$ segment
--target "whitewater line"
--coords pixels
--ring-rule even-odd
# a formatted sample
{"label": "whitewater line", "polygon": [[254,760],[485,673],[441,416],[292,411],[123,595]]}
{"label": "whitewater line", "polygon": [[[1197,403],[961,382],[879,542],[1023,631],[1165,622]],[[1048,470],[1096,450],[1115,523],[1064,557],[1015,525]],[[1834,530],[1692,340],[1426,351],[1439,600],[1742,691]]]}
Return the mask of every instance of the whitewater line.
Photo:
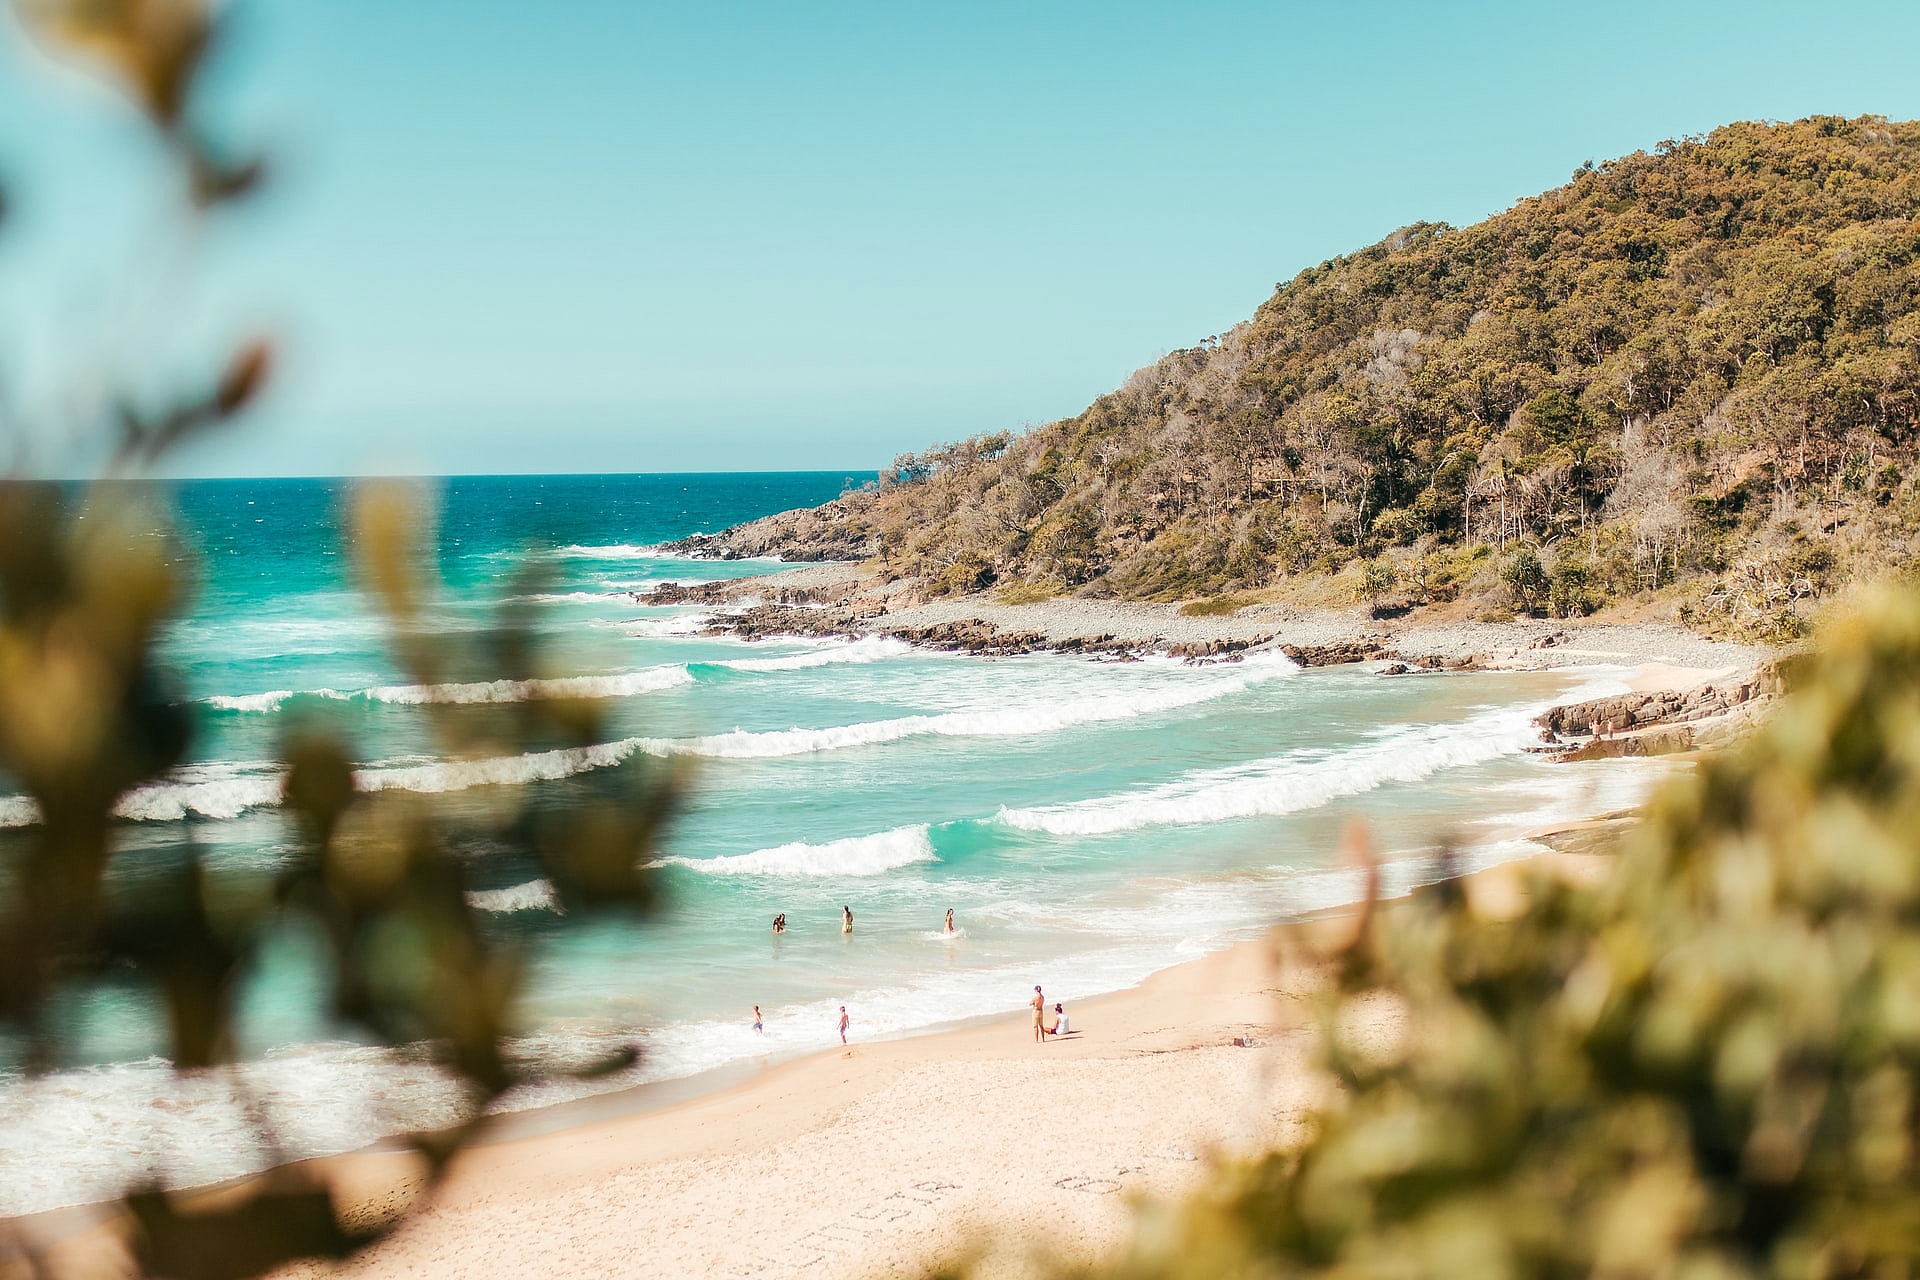
{"label": "whitewater line", "polygon": [[1404,728],[1373,743],[1341,751],[1301,751],[1239,765],[1193,773],[1185,778],[1129,792],[1048,806],[1000,809],[994,819],[1007,826],[1059,835],[1102,835],[1160,825],[1192,825],[1239,818],[1277,816],[1317,808],[1336,799],[1362,794],[1389,783],[1418,781],[1444,770],[1467,766],[1518,753],[1539,739],[1532,719],[1540,708],[1522,707],[1483,714],[1459,723]]}

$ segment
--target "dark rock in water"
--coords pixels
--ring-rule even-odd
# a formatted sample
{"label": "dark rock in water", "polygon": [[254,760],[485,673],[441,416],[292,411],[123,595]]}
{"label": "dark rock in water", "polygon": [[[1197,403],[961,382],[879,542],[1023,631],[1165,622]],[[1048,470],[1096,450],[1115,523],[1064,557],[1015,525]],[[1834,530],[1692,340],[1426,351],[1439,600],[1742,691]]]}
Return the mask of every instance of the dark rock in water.
{"label": "dark rock in water", "polygon": [[1396,662],[1383,669],[1379,674],[1392,676],[1407,674],[1411,669],[1406,664]]}
{"label": "dark rock in water", "polygon": [[1212,659],[1222,661],[1240,661],[1244,651],[1269,642],[1273,638],[1269,633],[1249,639],[1219,639],[1168,644],[1166,651],[1169,656],[1186,659],[1189,663]]}
{"label": "dark rock in water", "polygon": [[718,603],[721,598],[718,593],[719,583],[701,583],[688,585],[675,582],[661,582],[650,591],[629,593],[640,604],[654,606],[694,603]]}
{"label": "dark rock in water", "polygon": [[1281,650],[1286,656],[1303,666],[1312,667],[1349,664],[1368,660],[1381,654],[1384,648],[1378,640],[1363,637],[1318,645],[1282,645]]}

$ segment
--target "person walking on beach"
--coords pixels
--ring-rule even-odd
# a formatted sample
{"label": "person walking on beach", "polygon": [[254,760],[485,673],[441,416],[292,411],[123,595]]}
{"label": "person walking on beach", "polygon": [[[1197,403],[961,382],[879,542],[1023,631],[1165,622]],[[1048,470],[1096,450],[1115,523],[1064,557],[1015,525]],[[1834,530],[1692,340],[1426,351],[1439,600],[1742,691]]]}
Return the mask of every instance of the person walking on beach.
{"label": "person walking on beach", "polygon": [[772,931],[775,935],[782,934],[786,931],[786,916],[784,912],[776,915],[773,922]]}
{"label": "person walking on beach", "polygon": [[760,1008],[757,1004],[753,1007],[754,1015],[753,1030],[758,1034],[763,1034],[763,1020]]}
{"label": "person walking on beach", "polygon": [[1045,1001],[1041,986],[1034,986],[1034,995],[1032,999],[1034,1038],[1037,1043],[1044,1041],[1045,1033],[1044,1025]]}
{"label": "person walking on beach", "polygon": [[955,933],[956,929],[954,921],[954,912],[952,908],[946,909],[943,932],[950,934]]}
{"label": "person walking on beach", "polygon": [[843,925],[842,930],[843,934],[851,934],[853,931],[853,914],[848,906],[843,905]]}
{"label": "person walking on beach", "polygon": [[850,1021],[847,1011],[846,1006],[841,1006],[838,1027],[839,1035],[844,1046],[847,1042],[847,1037]]}

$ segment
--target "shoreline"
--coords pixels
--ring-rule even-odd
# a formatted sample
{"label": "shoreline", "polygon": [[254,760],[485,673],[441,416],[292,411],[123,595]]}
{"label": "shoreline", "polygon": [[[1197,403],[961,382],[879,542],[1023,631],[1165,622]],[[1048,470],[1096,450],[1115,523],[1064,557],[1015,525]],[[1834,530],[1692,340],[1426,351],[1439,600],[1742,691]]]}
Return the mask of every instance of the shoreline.
{"label": "shoreline", "polygon": [[[1026,1030],[1021,1018],[990,1014],[852,1046],[740,1061],[685,1078],[655,1082],[501,1116],[488,1137],[460,1157],[456,1174],[438,1205],[353,1265],[353,1274],[380,1275],[420,1269],[449,1276],[488,1273],[495,1259],[462,1255],[454,1246],[461,1237],[496,1233],[469,1220],[497,1212],[521,1222],[565,1188],[567,1212],[591,1219],[635,1179],[704,1188],[729,1176],[719,1165],[753,1156],[752,1130],[817,1136],[862,1109],[864,1097],[929,1073],[943,1077],[938,1097],[1017,1088],[1019,1058],[1006,1058],[1008,1036]],[[1248,1087],[1231,1065],[1234,1035],[1265,1045],[1276,1033],[1247,1010],[1278,989],[1253,982],[1253,957],[1271,950],[1271,934],[1157,970],[1137,986],[1076,1001],[1070,1010],[1080,1033],[1070,1044],[1046,1045],[1096,1060],[1115,1088],[1083,1098],[1072,1080],[1036,1077],[1027,1083],[1056,1091],[1066,1114],[1093,1114],[1120,1098],[1177,1095],[1187,1100],[1165,1118],[1117,1117],[1106,1124],[1116,1139],[1173,1126],[1189,1154],[1226,1146],[1230,1136],[1207,1129],[1205,1098]],[[965,1166],[923,1179],[952,1185],[905,1217],[922,1225],[858,1238],[862,1248],[890,1239],[913,1252],[912,1271],[932,1261],[926,1225],[990,1221],[1016,1233],[1042,1225],[1027,1210],[1057,1198],[1058,1185],[984,1188],[978,1163]],[[1111,1158],[1125,1175],[1062,1172],[1060,1179],[1089,1178],[1117,1189],[1078,1193],[1064,1203],[1082,1213],[1066,1236],[1078,1257],[1120,1238],[1127,1218],[1081,1204],[1102,1197],[1121,1203],[1120,1190],[1172,1195],[1186,1188],[1201,1160],[1148,1163],[1108,1146],[1080,1144],[1090,1160]],[[404,1185],[407,1156],[377,1147],[298,1163],[337,1181],[345,1200],[372,1214]],[[12,1220],[12,1229],[67,1247],[98,1247],[111,1205],[61,1208]],[[1726,674],[1720,670],[1645,663],[1625,680],[1638,692],[1683,689]],[[728,1274],[725,1260],[679,1238],[663,1238],[646,1246],[678,1261],[652,1274]],[[787,1204],[785,1221],[813,1222],[821,1206],[843,1203],[845,1188],[821,1183],[789,1203],[765,1187],[754,1193]],[[1201,1064],[1170,1077],[1124,1065],[1139,1054]],[[1291,1050],[1287,1061],[1261,1069],[1261,1079],[1300,1082],[1304,1058]],[[912,1128],[970,1127],[965,1111],[948,1114],[936,1106]],[[1281,1141],[1285,1132],[1262,1121],[1247,1133],[1256,1146]],[[1498,878],[1549,853],[1510,861],[1465,878]],[[869,1178],[879,1202],[912,1195],[915,1179],[883,1191]],[[528,1161],[559,1178],[553,1187],[515,1172]],[[1522,835],[1537,844],[1550,832],[1591,827],[1597,817]],[[858,1267],[883,1275],[900,1260],[877,1255]],[[959,1248],[966,1233],[942,1228],[940,1248]],[[708,1162],[697,1169],[660,1170],[675,1161]],[[918,1094],[905,1113],[925,1113],[929,1102]],[[649,1186],[634,1194],[650,1207],[658,1192]],[[695,1241],[732,1230],[718,1221]],[[831,1078],[850,1061],[861,1065],[836,1083]],[[879,1167],[893,1177],[897,1162],[881,1159]],[[576,1269],[603,1267],[583,1256]],[[1314,914],[1338,918],[1349,906]],[[520,1264],[538,1270],[535,1254]]]}
{"label": "shoreline", "polygon": [[[350,1276],[523,1274],[788,1275],[909,1276],[986,1247],[998,1273],[1022,1274],[1040,1252],[1083,1263],[1110,1253],[1129,1238],[1135,1198],[1173,1199],[1195,1191],[1218,1160],[1254,1154],[1290,1142],[1325,1088],[1312,1069],[1311,1003],[1322,970],[1291,947],[1301,933],[1340,934],[1358,904],[1317,912],[1154,974],[1137,986],[1076,1002],[1072,1037],[1035,1046],[1025,1013],[990,1016],[961,1027],[805,1054],[714,1095],[548,1135],[469,1150],[437,1204],[345,1270]],[[1610,855],[1552,849],[1462,876],[1468,892],[1494,914],[1517,909],[1529,867],[1583,879],[1603,873]],[[397,1172],[369,1157],[343,1157],[336,1168],[352,1199],[371,1204]]]}
{"label": "shoreline", "polygon": [[[646,1107],[550,1123],[576,1104],[543,1109],[525,1133],[509,1125],[462,1153],[440,1195],[395,1234],[340,1267],[296,1263],[275,1276],[424,1276],[437,1280],[553,1274],[676,1276],[794,1275],[912,1276],[987,1246],[998,1274],[1025,1274],[1040,1252],[1074,1263],[1099,1259],[1129,1239],[1136,1199],[1175,1200],[1199,1188],[1217,1160],[1256,1154],[1291,1141],[1323,1089],[1312,1069],[1311,1003],[1321,972],[1287,949],[1293,937],[1342,931],[1359,904],[1319,910],[1153,974],[1136,986],[1074,1002],[1072,1036],[1035,1046],[1024,1013],[988,1015],[925,1031],[748,1066],[720,1088]],[[51,1210],[3,1224],[45,1250],[52,1274],[125,1274],[123,1227],[112,1204]],[[289,1165],[325,1184],[350,1221],[381,1217],[418,1185],[417,1164],[403,1151],[374,1148]],[[1548,864],[1584,879],[1611,863],[1575,842],[1462,875],[1470,893],[1500,913],[1523,899],[1525,869]],[[1530,836],[1609,830],[1620,820],[1601,816]],[[209,1202],[248,1179],[196,1191]],[[740,1205],[754,1206],[753,1226],[742,1230]],[[0,1276],[18,1265],[0,1251]],[[1390,911],[1407,893],[1380,899]]]}
{"label": "shoreline", "polygon": [[924,648],[997,656],[1044,651],[1131,660],[1154,652],[1196,661],[1230,660],[1244,652],[1278,649],[1307,667],[1379,659],[1421,669],[1542,670],[1569,666],[1663,664],[1689,669],[1756,668],[1782,656],[1778,649],[1704,638],[1672,622],[1526,618],[1498,621],[1446,616],[1437,605],[1416,614],[1399,609],[1381,614],[1255,602],[1218,614],[1182,612],[1184,606],[1062,596],[1011,605],[988,594],[924,597],[912,578],[884,584],[864,577],[855,562],[808,563],[770,573],[683,585],[670,582],[633,598],[645,606],[710,606],[707,632],[751,640],[786,635],[820,637],[890,637]]}

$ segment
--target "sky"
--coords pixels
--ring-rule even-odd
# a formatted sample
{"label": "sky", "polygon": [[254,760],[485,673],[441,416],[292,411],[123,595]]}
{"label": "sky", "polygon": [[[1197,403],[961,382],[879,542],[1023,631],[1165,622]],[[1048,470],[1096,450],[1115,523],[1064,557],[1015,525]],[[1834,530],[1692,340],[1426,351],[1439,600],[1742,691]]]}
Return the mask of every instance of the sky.
{"label": "sky", "polygon": [[248,475],[877,469],[903,449],[1070,416],[1139,367],[1247,318],[1281,280],[1419,219],[1467,225],[1566,180],[1574,168],[1738,119],[1920,112],[1920,4],[1806,4],[880,4],[235,0],[202,106],[216,136],[268,154],[275,177],[262,197],[203,226],[182,218],[154,146],[103,82],[50,60],[10,26],[0,38],[0,411],[26,466],[62,474],[82,465],[107,387],[149,404],[210,369],[241,335],[272,333],[282,356],[259,412],[171,462],[180,474]]}

